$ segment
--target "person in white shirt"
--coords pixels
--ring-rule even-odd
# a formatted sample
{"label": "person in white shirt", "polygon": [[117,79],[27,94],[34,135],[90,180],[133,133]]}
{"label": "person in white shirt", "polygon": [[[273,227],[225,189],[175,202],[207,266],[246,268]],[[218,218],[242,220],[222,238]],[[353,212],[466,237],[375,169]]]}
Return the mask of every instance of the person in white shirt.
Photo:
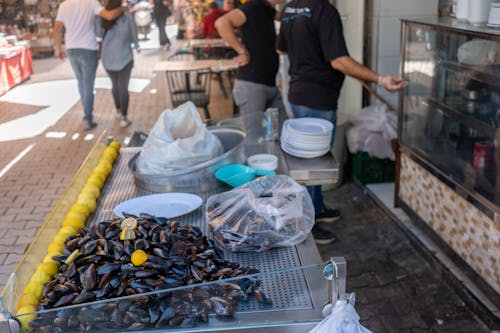
{"label": "person in white shirt", "polygon": [[[107,10],[96,0],[65,0],[59,7],[54,27],[55,55],[63,61],[67,54],[77,80],[80,97],[84,111],[84,130],[90,130],[97,126],[93,119],[94,84],[98,62],[98,43],[96,38],[95,23],[96,14],[108,20],[113,20],[123,13],[127,7],[122,7],[111,10]],[[65,28],[65,48],[62,44],[62,40],[63,28]]]}

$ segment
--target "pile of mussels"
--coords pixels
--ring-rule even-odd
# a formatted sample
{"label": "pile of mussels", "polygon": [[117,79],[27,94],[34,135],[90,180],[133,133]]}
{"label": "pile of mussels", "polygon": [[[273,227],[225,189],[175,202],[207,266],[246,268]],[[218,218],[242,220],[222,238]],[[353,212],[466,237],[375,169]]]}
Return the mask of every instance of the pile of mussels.
{"label": "pile of mussels", "polygon": [[[246,275],[258,273],[257,269],[242,267],[237,263],[226,261],[215,247],[214,242],[205,237],[197,226],[179,225],[176,221],[145,215],[137,217],[136,239],[120,241],[121,221],[119,218],[98,223],[87,229],[81,229],[79,234],[67,238],[63,256],[53,258],[61,263],[58,274],[45,286],[39,310],[45,310],[64,307],[60,310],[43,312],[30,323],[35,332],[73,332],[138,330],[150,328],[192,327],[208,321],[210,314],[220,320],[232,320],[238,302],[254,297],[265,306],[272,305],[259,288],[260,280]],[[148,260],[140,266],[131,265],[130,255],[139,248],[148,253]],[[67,257],[77,249],[81,252],[69,264],[65,264]],[[204,283],[228,278],[228,282]],[[94,302],[100,300],[107,300],[118,297],[117,301]],[[189,285],[193,287],[171,289]],[[77,304],[81,306],[66,307]]]}

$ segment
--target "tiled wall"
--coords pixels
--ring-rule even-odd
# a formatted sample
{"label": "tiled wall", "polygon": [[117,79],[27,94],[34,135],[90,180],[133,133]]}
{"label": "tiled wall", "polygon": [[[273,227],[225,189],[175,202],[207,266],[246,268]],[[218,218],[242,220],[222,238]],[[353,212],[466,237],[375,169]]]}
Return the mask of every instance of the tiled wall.
{"label": "tiled wall", "polygon": [[405,154],[401,154],[400,190],[399,197],[451,247],[491,286],[500,294],[500,226],[481,212],[474,206],[465,200],[412,160]]}
{"label": "tiled wall", "polygon": [[[431,16],[435,16],[438,8],[438,0],[373,0],[372,7],[372,14],[370,18],[371,24],[371,43],[372,45],[370,58],[371,68],[381,74],[398,74],[400,61],[400,18],[413,18]],[[399,106],[397,93],[390,93],[379,87],[378,92],[396,108]]]}

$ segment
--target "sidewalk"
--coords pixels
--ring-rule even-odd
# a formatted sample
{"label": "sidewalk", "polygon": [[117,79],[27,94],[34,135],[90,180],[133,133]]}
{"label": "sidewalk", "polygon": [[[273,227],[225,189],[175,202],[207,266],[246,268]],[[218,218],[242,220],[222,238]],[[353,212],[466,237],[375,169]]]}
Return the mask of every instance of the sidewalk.
{"label": "sidewalk", "polygon": [[[131,93],[130,114],[131,126],[122,130],[115,116],[110,91],[104,88],[96,88],[95,115],[98,127],[89,133],[82,130],[82,108],[78,102],[71,104],[68,110],[55,109],[43,117],[42,124],[19,128],[14,134],[36,132],[36,126],[44,128],[41,133],[21,139],[0,141],[0,287],[4,285],[25,250],[102,132],[127,142],[135,131],[148,132],[161,112],[170,105],[166,90],[165,78],[152,72],[155,62],[168,58],[168,52],[153,48],[144,50],[136,56],[132,75],[137,91]],[[347,291],[357,293],[357,309],[365,326],[375,332],[491,332],[446,283],[438,268],[429,264],[421,253],[392,219],[354,183],[347,182],[338,189],[325,194],[327,206],[341,209],[343,216],[340,221],[326,226],[337,235],[337,243],[318,247],[324,259],[334,256],[345,256],[348,268]],[[32,95],[14,101],[14,95],[30,92],[29,88],[40,89],[39,99],[62,106],[72,101],[68,96],[76,84],[68,61],[62,62],[53,58],[34,60],[35,74],[31,79],[0,98],[0,139],[4,128],[27,117],[43,114],[48,104],[24,104]],[[209,108],[212,115],[219,119],[233,114],[231,100],[224,100],[216,84],[212,84],[212,103]],[[49,89],[43,85],[56,80],[63,80]],[[107,78],[100,66],[97,77]],[[51,118],[58,111],[62,116],[55,120]],[[105,87],[105,78],[99,84]]]}

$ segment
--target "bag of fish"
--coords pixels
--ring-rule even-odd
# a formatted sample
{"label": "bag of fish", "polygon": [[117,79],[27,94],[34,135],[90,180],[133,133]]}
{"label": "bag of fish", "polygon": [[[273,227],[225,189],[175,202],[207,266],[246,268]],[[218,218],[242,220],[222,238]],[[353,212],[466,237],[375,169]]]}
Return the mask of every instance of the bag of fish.
{"label": "bag of fish", "polygon": [[304,241],[314,225],[314,209],[312,201],[306,189],[290,177],[285,175],[275,175],[262,177],[230,191],[214,195],[207,200],[206,209],[206,217],[209,227],[209,234],[219,247],[236,252],[258,252],[277,247],[293,246]]}

